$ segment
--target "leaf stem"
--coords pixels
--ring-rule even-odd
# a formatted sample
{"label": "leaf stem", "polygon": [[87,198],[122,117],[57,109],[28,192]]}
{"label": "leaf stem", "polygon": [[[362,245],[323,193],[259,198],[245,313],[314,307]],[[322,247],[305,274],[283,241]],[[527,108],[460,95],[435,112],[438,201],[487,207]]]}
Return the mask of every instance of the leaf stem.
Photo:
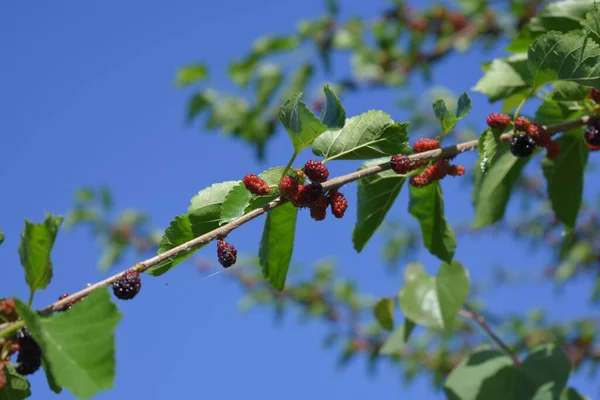
{"label": "leaf stem", "polygon": [[529,94],[527,97],[523,98],[517,107],[513,116],[513,121],[517,119],[522,108],[525,104],[529,98]]}
{"label": "leaf stem", "polygon": [[288,163],[284,169],[282,174],[281,177],[282,179],[286,174],[287,172],[291,167],[296,158],[299,153],[298,151],[294,151],[294,152]]}
{"label": "leaf stem", "polygon": [[467,304],[464,305],[465,310],[461,310],[460,313],[461,315],[474,321],[483,328],[486,332],[496,344],[510,356],[515,366],[520,366],[521,363],[516,354],[511,348],[501,340],[499,336],[495,334],[495,333],[484,318],[475,312],[473,308]]}
{"label": "leaf stem", "polygon": [[20,320],[10,324],[4,329],[0,331],[0,338],[4,338],[10,336],[10,335],[24,327],[25,325],[24,321]]}

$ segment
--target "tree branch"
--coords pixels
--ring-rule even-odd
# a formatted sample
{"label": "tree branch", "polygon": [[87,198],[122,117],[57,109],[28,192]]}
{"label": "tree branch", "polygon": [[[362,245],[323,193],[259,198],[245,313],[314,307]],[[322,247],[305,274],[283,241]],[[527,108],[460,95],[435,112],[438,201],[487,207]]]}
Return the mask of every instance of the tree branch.
{"label": "tree branch", "polygon": [[[148,259],[139,262],[132,267],[96,283],[89,285],[85,288],[63,299],[53,303],[41,309],[39,313],[48,314],[57,311],[71,303],[81,299],[102,286],[109,286],[129,270],[143,272],[165,260],[183,253],[190,251],[194,248],[212,241],[219,237],[225,236],[242,225],[287,202],[284,198],[278,198],[265,205],[248,213],[233,221],[214,230]],[[467,151],[477,148],[478,140],[472,140],[466,142],[408,156],[411,161],[424,161],[437,160],[456,156]],[[323,184],[323,189],[328,190],[338,188],[346,184],[383,171],[390,169],[389,162],[381,165],[364,169],[331,179]],[[556,124],[545,127],[549,133],[553,134],[588,124],[591,118],[589,115],[577,119]],[[500,136],[500,140],[509,140],[511,136],[510,132]],[[0,331],[0,336],[14,324],[14,322]]]}
{"label": "tree branch", "polygon": [[520,361],[514,351],[507,346],[495,333],[482,316],[479,315],[467,304],[464,305],[465,310],[460,310],[459,314],[474,321],[482,327],[495,343],[511,357],[515,366],[520,366]]}

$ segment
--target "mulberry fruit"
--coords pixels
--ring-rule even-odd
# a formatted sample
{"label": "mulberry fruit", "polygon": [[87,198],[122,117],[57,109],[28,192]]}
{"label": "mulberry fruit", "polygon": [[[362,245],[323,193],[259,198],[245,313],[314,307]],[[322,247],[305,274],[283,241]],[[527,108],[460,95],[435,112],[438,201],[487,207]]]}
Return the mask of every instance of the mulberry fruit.
{"label": "mulberry fruit", "polygon": [[415,152],[419,153],[439,148],[440,146],[439,142],[436,140],[428,138],[420,138],[413,144],[413,148]]}
{"label": "mulberry fruit", "polygon": [[600,146],[600,130],[599,132],[600,124],[600,120],[596,121],[594,121],[588,125],[588,126],[585,131],[584,135],[585,141],[586,139],[587,144],[594,146]]}
{"label": "mulberry fruit", "polygon": [[411,185],[418,187],[423,187],[429,185],[435,181],[443,179],[450,171],[451,167],[448,161],[444,159],[437,162],[435,164],[428,167],[422,172],[420,174],[413,176],[410,180]]}
{"label": "mulberry fruit", "polygon": [[348,206],[347,200],[344,195],[337,190],[332,190],[329,194],[329,202],[331,205],[331,210],[333,215],[337,218],[342,218]]}
{"label": "mulberry fruit", "polygon": [[256,175],[252,174],[246,174],[242,180],[242,183],[246,186],[247,190],[256,195],[262,196],[270,193],[270,189],[268,183]]}
{"label": "mulberry fruit", "polygon": [[590,88],[590,92],[588,98],[592,99],[595,102],[600,104],[600,91],[594,88]]}
{"label": "mulberry fruit", "polygon": [[304,171],[310,180],[318,182],[324,182],[328,179],[329,175],[328,168],[324,164],[319,161],[313,160],[309,160],[304,167]]}
{"label": "mulberry fruit", "polygon": [[217,250],[218,260],[221,265],[225,268],[227,268],[235,264],[237,257],[237,251],[233,245],[224,241],[225,240],[220,240],[217,244]]}
{"label": "mulberry fruit", "polygon": [[547,152],[546,157],[551,160],[557,159],[556,158],[560,152],[560,143],[556,141],[551,141],[546,148]]}
{"label": "mulberry fruit", "polygon": [[292,176],[288,175],[281,179],[279,186],[280,195],[285,198],[290,199],[294,198],[298,191],[298,180]]}
{"label": "mulberry fruit", "polygon": [[521,116],[514,121],[514,126],[515,130],[523,132],[527,132],[527,130],[531,122],[527,117]]}
{"label": "mulberry fruit", "polygon": [[465,170],[464,166],[460,165],[451,165],[448,170],[448,175],[453,176],[461,176],[465,174]]}
{"label": "mulberry fruit", "polygon": [[292,198],[290,200],[293,205],[298,208],[308,207],[309,203],[307,197],[307,190],[306,186],[299,185],[297,188],[296,195]]}
{"label": "mulberry fruit", "polygon": [[600,146],[596,146],[590,145],[588,143],[588,150],[591,152],[599,151],[600,150]]}
{"label": "mulberry fruit", "polygon": [[400,155],[395,155],[391,157],[390,163],[391,169],[398,174],[405,174],[412,170],[412,165],[410,160],[407,155],[399,154]]}
{"label": "mulberry fruit", "polygon": [[537,145],[541,147],[547,147],[550,143],[552,141],[551,137],[544,127],[538,124],[534,122],[535,123],[530,123],[527,129],[527,132]]}
{"label": "mulberry fruit", "polygon": [[117,279],[112,285],[114,294],[118,299],[125,300],[133,299],[139,292],[141,288],[141,278],[139,272],[132,270],[128,270]]}
{"label": "mulberry fruit", "polygon": [[16,313],[15,308],[15,304],[14,299],[10,298],[5,298],[0,301],[0,317],[7,321],[13,321],[19,318]]}
{"label": "mulberry fruit", "polygon": [[530,156],[533,152],[536,144],[534,140],[529,136],[525,134],[518,134],[520,135],[513,136],[510,140],[510,150],[513,155],[520,158],[526,158]]}
{"label": "mulberry fruit", "polygon": [[321,183],[317,182],[312,182],[304,186],[306,191],[303,191],[303,195],[307,204],[311,206],[320,198],[324,191]]}
{"label": "mulberry fruit", "polygon": [[505,129],[511,122],[511,118],[508,115],[495,112],[490,114],[487,118],[487,124],[493,129],[501,131]]}
{"label": "mulberry fruit", "polygon": [[30,332],[24,327],[17,335],[17,340],[19,347],[19,352],[17,357],[16,370],[20,375],[29,375],[38,370],[41,365],[41,356],[42,354],[41,349],[31,336]]}

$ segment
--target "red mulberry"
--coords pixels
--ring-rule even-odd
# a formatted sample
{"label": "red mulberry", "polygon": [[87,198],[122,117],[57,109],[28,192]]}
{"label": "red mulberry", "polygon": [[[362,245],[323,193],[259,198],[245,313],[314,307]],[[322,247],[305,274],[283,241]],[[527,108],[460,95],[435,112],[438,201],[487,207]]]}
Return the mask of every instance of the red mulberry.
{"label": "red mulberry", "polygon": [[252,174],[246,174],[242,180],[242,182],[248,190],[252,193],[256,195],[266,195],[270,193],[270,189],[268,183],[256,175]]}
{"label": "red mulberry", "polygon": [[324,182],[328,179],[329,175],[328,168],[324,164],[319,161],[313,160],[309,160],[304,167],[304,171],[310,180],[318,182]]}
{"label": "red mulberry", "polygon": [[298,190],[298,183],[297,179],[292,176],[288,175],[281,179],[279,186],[280,195],[285,198],[291,199],[297,194]]}
{"label": "red mulberry", "polygon": [[225,268],[227,268],[235,264],[237,257],[237,251],[233,245],[224,241],[225,240],[220,240],[217,244],[217,250],[218,260],[221,265]]}
{"label": "red mulberry", "polygon": [[511,119],[508,115],[495,112],[490,114],[487,118],[487,124],[493,129],[502,131],[511,123]]}
{"label": "red mulberry", "polygon": [[413,148],[415,152],[419,153],[439,148],[440,146],[439,142],[437,140],[428,138],[420,138],[413,144]]}
{"label": "red mulberry", "polygon": [[333,215],[337,218],[342,218],[348,206],[347,200],[343,194],[336,190],[332,190],[329,194],[329,202],[331,205],[331,210]]}

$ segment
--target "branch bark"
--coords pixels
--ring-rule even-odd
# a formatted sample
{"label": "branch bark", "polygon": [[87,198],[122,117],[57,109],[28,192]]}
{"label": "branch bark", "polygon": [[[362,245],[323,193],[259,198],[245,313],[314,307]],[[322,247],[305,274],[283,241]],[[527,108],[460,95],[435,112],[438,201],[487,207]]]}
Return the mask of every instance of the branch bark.
{"label": "branch bark", "polygon": [[[96,283],[90,284],[85,288],[63,299],[53,303],[39,310],[41,314],[49,314],[59,310],[65,306],[88,295],[93,291],[103,286],[109,286],[129,270],[143,272],[167,259],[192,250],[194,248],[212,241],[219,237],[224,236],[246,223],[287,202],[284,198],[277,198],[269,203],[244,215],[238,219],[176,247],[148,259],[138,262],[133,266],[110,277]],[[437,160],[456,156],[460,154],[477,148],[478,140],[472,140],[466,142],[408,156],[413,161],[424,161]],[[334,189],[363,178],[390,169],[389,162],[385,164],[364,169],[331,179],[323,184],[324,190]],[[545,127],[550,134],[561,132],[585,125],[590,121],[591,116],[585,116],[577,119],[556,124]],[[500,140],[509,140],[511,136],[510,132],[500,136]],[[0,337],[6,330],[11,328],[12,323],[0,331]]]}

